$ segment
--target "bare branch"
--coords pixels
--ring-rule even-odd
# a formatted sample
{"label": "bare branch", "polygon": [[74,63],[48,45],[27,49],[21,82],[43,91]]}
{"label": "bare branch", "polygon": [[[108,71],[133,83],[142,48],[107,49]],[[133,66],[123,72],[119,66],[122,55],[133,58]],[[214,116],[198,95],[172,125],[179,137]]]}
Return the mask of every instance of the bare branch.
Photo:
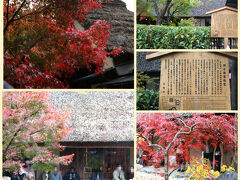
{"label": "bare branch", "polygon": [[152,144],[148,137],[146,137],[143,135],[140,136],[145,139],[147,141],[148,145],[147,147],[156,147],[162,150],[163,151],[164,151],[164,147],[160,145],[156,144]]}
{"label": "bare branch", "polygon": [[174,169],[169,173],[168,174],[169,177],[173,172],[179,168],[179,165],[178,167]]}
{"label": "bare branch", "polygon": [[172,145],[178,137],[183,129],[184,126],[182,126],[182,127],[174,137],[170,143],[168,145],[166,149],[167,153],[168,151],[171,147]]}
{"label": "bare branch", "polygon": [[[167,147],[166,150],[167,152],[178,137],[179,136],[184,134],[187,135],[191,134],[193,129],[195,129],[193,128],[199,124],[197,123],[192,125],[191,127],[187,126],[185,122],[180,119],[177,120],[183,124],[183,126],[182,127],[174,137],[173,139]],[[190,130],[188,132],[184,131],[183,133],[182,131],[184,127],[188,128]]]}

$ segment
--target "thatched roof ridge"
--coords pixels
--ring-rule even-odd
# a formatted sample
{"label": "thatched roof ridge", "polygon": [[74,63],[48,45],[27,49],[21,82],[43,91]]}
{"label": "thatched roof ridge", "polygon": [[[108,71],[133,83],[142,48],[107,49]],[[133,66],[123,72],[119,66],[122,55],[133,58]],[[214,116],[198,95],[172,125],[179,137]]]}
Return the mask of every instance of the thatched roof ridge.
{"label": "thatched roof ridge", "polygon": [[86,29],[90,27],[95,21],[100,20],[104,20],[111,24],[113,26],[110,30],[110,42],[109,40],[107,44],[110,51],[111,50],[119,46],[123,46],[124,51],[134,54],[134,13],[130,11],[126,8],[126,4],[123,1],[119,0],[110,0],[110,2],[107,2],[103,1],[102,3],[103,7],[98,9],[94,11],[90,11],[86,19],[82,24]]}
{"label": "thatched roof ridge", "polygon": [[59,91],[55,92],[51,92],[50,95],[51,95],[50,102],[56,107],[64,109],[71,108],[71,115],[69,123],[72,128],[72,131],[64,141],[71,142],[113,142],[134,141],[134,132],[133,128],[134,122],[134,103],[133,92],[123,92],[119,91],[105,92],[87,92],[87,94],[82,94],[78,92],[70,92]]}

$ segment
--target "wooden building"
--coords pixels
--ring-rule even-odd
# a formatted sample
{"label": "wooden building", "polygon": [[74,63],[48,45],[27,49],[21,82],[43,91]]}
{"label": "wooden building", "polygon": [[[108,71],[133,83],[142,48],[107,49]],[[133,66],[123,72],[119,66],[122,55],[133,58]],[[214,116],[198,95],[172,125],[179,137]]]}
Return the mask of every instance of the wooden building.
{"label": "wooden building", "polygon": [[208,110],[224,110],[229,109],[237,110],[237,53],[205,52],[158,52],[145,54],[141,56],[142,52],[138,52],[137,68],[137,72],[145,72],[154,80],[154,84],[150,83],[146,85],[146,89],[159,91],[159,110],[193,110],[197,109]]}
{"label": "wooden building", "polygon": [[76,92],[51,92],[51,98],[50,100],[53,105],[59,108],[66,109],[70,107],[71,111],[70,125],[72,130],[66,139],[60,143],[67,148],[60,155],[68,155],[74,153],[74,158],[72,163],[68,166],[61,166],[61,169],[63,176],[72,166],[75,167],[82,180],[87,180],[91,179],[93,169],[101,168],[104,174],[104,179],[108,180],[112,179],[112,174],[116,164],[121,164],[126,175],[129,168],[134,165],[134,96],[133,92],[124,92],[117,91],[113,92],[88,92],[84,94]]}
{"label": "wooden building", "polygon": [[180,18],[185,19],[192,18],[192,17],[197,20],[196,25],[199,26],[211,26],[211,15],[206,13],[212,10],[220,8],[226,5],[227,0],[210,0],[212,1],[205,0],[201,0],[201,2],[202,4],[196,7],[190,9],[188,14],[187,15],[183,15],[179,14]]}

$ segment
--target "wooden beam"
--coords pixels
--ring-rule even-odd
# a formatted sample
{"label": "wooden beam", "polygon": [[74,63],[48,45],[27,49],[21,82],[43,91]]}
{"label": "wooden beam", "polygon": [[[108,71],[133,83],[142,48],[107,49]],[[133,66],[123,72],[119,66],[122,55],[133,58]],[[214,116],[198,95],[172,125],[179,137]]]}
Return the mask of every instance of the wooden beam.
{"label": "wooden beam", "polygon": [[[146,55],[146,60],[153,60],[160,57],[173,53],[175,52],[173,51],[169,51],[165,52],[157,52],[149,54]],[[236,52],[222,52],[208,51],[210,53],[216,53],[232,58],[235,60],[238,58],[238,53]],[[184,52],[186,51],[182,52],[180,53],[186,53]]]}
{"label": "wooden beam", "polygon": [[171,53],[173,53],[173,51],[168,51],[164,52],[160,51],[161,52],[157,52],[149,54],[146,55],[146,59],[148,60],[152,60],[161,56],[167,55]]}
{"label": "wooden beam", "polygon": [[224,6],[224,7],[213,10],[205,13],[206,14],[211,14],[222,10],[226,10],[225,9],[233,11],[238,12],[238,9],[229,7],[228,6]]}
{"label": "wooden beam", "polygon": [[69,148],[133,148],[134,146],[134,142],[132,141],[128,141],[130,142],[61,142],[60,144]]}
{"label": "wooden beam", "polygon": [[235,61],[238,57],[238,53],[236,52],[215,52],[221,54],[228,57],[233,58]]}

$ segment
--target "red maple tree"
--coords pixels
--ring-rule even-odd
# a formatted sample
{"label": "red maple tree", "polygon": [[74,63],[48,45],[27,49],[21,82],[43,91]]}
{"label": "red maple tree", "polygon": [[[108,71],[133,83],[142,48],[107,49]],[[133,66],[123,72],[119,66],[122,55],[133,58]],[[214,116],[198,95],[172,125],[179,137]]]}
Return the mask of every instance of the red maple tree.
{"label": "red maple tree", "polygon": [[45,171],[49,171],[55,165],[60,163],[61,164],[67,165],[71,162],[74,155],[60,156],[56,153],[65,149],[58,143],[65,138],[71,130],[68,124],[68,119],[70,114],[69,110],[63,111],[52,106],[48,101],[50,96],[45,92],[7,92],[3,94],[3,135],[3,170],[9,172],[19,172],[20,167],[24,165],[24,159],[28,158],[35,168],[38,169],[45,168]]}
{"label": "red maple tree", "polygon": [[123,50],[119,47],[110,52],[105,51],[107,48],[106,43],[109,38],[109,32],[110,24],[102,20],[98,20],[88,29],[81,31],[77,30],[74,26],[74,21],[80,22],[85,20],[88,10],[92,10],[103,7],[99,0],[40,0],[4,0],[4,79],[16,88],[69,88],[65,78],[71,77],[74,72],[81,67],[85,67],[98,73],[102,73],[106,57],[111,55],[115,56]]}
{"label": "red maple tree", "polygon": [[[237,119],[234,115],[220,114],[222,115],[208,114],[161,114],[157,113],[153,114],[144,113],[139,115],[137,123],[139,136],[138,141],[138,150],[140,149],[146,154],[145,160],[150,164],[152,164],[156,167],[165,166],[165,171],[164,176],[166,180],[173,171],[169,172],[169,156],[175,154],[176,154],[176,149],[181,145],[183,156],[188,163],[193,157],[197,158],[206,147],[206,143],[208,143],[216,149],[217,145],[223,147],[223,151],[229,150],[234,154],[237,147]],[[191,154],[189,153],[189,149],[193,150],[197,153]],[[176,167],[176,165],[171,165],[172,167]],[[222,157],[223,162],[223,153],[221,153]]]}

